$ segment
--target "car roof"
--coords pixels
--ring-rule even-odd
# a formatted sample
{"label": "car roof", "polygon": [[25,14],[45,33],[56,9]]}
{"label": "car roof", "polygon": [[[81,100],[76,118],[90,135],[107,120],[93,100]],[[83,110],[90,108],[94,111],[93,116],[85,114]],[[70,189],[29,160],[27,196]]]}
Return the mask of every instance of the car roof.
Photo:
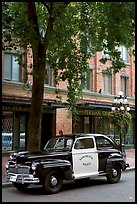
{"label": "car roof", "polygon": [[70,137],[74,138],[83,137],[93,136],[94,137],[104,136],[107,137],[107,136],[103,134],[91,133],[71,133],[73,134],[69,134],[57,135],[57,137]]}

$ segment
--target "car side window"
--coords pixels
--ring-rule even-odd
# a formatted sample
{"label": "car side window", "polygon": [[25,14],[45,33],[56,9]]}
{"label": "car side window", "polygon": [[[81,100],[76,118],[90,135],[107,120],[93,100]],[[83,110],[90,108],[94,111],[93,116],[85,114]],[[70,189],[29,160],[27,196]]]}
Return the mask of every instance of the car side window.
{"label": "car side window", "polygon": [[94,148],[94,142],[92,138],[86,138],[82,139],[78,139],[75,144],[74,149],[85,149]]}
{"label": "car side window", "polygon": [[104,148],[107,147],[105,148],[109,147],[107,148],[113,148],[113,143],[111,141],[104,137],[97,137],[96,140],[97,148]]}
{"label": "car side window", "polygon": [[72,148],[71,147],[73,142],[72,139],[68,139],[66,142],[66,147]]}

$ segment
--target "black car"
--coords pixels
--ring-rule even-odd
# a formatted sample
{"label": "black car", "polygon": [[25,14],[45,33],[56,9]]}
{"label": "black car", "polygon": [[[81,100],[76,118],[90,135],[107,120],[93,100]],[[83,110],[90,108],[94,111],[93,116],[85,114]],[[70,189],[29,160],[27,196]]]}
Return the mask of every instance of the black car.
{"label": "black car", "polygon": [[24,190],[30,184],[42,184],[46,192],[51,194],[59,192],[62,188],[63,180],[78,180],[91,179],[96,176],[106,176],[109,183],[116,183],[120,181],[121,175],[121,171],[124,171],[128,165],[125,160],[122,153],[116,143],[108,137],[102,134],[67,134],[65,135],[60,135],[50,139],[45,146],[44,151],[31,152],[25,151],[12,153],[9,159],[6,164],[6,170],[7,180],[13,183],[14,186],[19,190]]}

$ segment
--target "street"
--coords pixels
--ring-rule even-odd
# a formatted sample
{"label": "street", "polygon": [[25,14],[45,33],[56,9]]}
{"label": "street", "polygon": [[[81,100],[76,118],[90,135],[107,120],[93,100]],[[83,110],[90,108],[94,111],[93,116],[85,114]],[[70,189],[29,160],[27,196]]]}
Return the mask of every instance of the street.
{"label": "street", "polygon": [[106,178],[104,177],[98,177],[85,183],[73,182],[74,181],[65,182],[61,191],[57,194],[47,195],[49,194],[44,193],[44,192],[41,186],[38,186],[30,185],[26,191],[27,192],[20,192],[13,187],[8,187],[2,188],[2,202],[135,202],[135,171],[125,171],[127,172],[122,172],[122,176],[120,182],[115,184],[108,184]]}

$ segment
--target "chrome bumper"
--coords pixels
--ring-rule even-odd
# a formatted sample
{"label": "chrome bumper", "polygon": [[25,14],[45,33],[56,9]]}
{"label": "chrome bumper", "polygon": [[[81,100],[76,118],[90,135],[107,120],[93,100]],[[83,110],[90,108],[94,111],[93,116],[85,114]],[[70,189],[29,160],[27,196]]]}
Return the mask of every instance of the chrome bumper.
{"label": "chrome bumper", "polygon": [[40,182],[39,178],[32,176],[34,175],[28,174],[19,174],[10,173],[6,174],[6,180],[10,182],[23,183],[21,184],[27,183],[31,184],[35,183],[39,183]]}
{"label": "chrome bumper", "polygon": [[126,163],[126,168],[130,166],[128,165],[130,164]]}
{"label": "chrome bumper", "polygon": [[129,167],[129,164],[127,163],[126,162],[123,166],[122,170],[124,170],[122,171],[126,170],[127,167]]}

